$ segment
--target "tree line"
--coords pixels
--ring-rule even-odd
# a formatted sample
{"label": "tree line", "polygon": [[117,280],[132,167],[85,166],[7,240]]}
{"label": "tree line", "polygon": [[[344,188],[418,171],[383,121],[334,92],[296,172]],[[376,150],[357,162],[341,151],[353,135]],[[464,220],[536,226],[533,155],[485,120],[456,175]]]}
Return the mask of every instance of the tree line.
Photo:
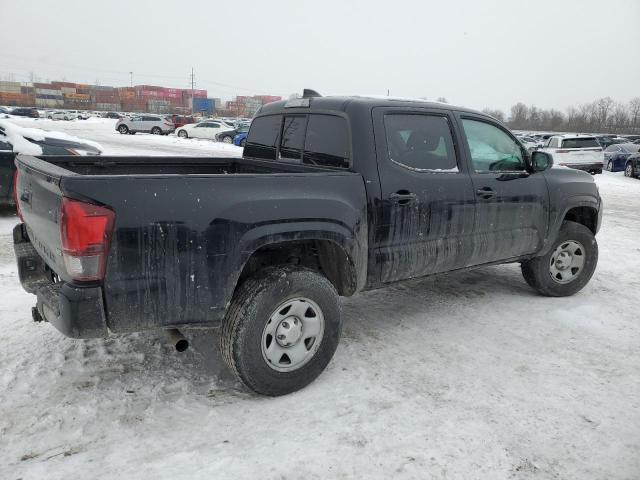
{"label": "tree line", "polygon": [[626,103],[620,103],[609,97],[605,97],[577,106],[570,106],[563,112],[556,109],[540,109],[534,105],[528,106],[520,102],[511,107],[508,116],[501,110],[488,108],[483,109],[484,113],[490,115],[507,124],[511,129],[518,130],[600,133],[631,134],[640,134],[640,97],[635,98]]}

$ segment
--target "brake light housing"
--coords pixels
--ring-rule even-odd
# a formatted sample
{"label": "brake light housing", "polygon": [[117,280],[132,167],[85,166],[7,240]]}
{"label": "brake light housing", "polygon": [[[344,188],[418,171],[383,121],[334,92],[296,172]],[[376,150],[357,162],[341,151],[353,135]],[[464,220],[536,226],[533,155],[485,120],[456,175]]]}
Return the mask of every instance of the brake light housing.
{"label": "brake light housing", "polygon": [[76,281],[103,281],[106,271],[106,266],[115,220],[115,212],[105,207],[68,198],[63,196],[60,217],[60,230],[62,250],[65,266],[68,274]]}

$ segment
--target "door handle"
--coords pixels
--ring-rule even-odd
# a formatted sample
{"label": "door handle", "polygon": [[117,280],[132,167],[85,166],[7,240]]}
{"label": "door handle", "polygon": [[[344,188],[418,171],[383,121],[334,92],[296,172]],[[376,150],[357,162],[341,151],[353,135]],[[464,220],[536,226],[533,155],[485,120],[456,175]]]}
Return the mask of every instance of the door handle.
{"label": "door handle", "polygon": [[418,198],[417,195],[406,190],[400,190],[400,191],[390,194],[389,198],[392,202],[397,203],[400,205],[405,205],[417,201]]}
{"label": "door handle", "polygon": [[489,187],[484,187],[477,190],[476,191],[476,195],[484,199],[490,199],[495,197],[496,196],[496,192],[492,189]]}

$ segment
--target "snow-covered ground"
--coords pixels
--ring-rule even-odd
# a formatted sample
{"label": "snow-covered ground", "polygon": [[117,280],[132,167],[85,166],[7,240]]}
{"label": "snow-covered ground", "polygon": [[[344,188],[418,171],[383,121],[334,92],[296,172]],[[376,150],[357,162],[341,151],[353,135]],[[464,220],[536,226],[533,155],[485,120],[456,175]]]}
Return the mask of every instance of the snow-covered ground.
{"label": "snow-covered ground", "polygon": [[[599,235],[600,261],[591,283],[575,297],[555,299],[538,296],[525,284],[516,265],[488,267],[409,282],[344,300],[344,336],[332,363],[314,383],[300,392],[276,399],[254,396],[235,383],[220,362],[213,334],[190,333],[194,347],[181,355],[169,349],[154,332],[100,340],[80,341],[65,338],[50,325],[33,323],[29,311],[35,299],[20,288],[11,245],[11,230],[17,218],[0,216],[0,479],[100,479],[323,478],[562,479],[640,479],[640,243],[640,181],[606,173],[596,177],[605,202],[604,224]],[[181,139],[103,132],[98,121],[65,123],[65,131],[118,150],[155,148],[187,152]]]}
{"label": "snow-covered ground", "polygon": [[103,155],[168,155],[236,157],[242,155],[242,148],[210,140],[196,139],[183,139],[174,135],[164,136],[158,136],[149,134],[123,135],[114,130],[117,120],[102,118],[91,118],[87,120],[59,121],[55,120],[12,117],[9,121],[24,127],[37,128],[49,131],[58,131],[96,142],[103,146]]}

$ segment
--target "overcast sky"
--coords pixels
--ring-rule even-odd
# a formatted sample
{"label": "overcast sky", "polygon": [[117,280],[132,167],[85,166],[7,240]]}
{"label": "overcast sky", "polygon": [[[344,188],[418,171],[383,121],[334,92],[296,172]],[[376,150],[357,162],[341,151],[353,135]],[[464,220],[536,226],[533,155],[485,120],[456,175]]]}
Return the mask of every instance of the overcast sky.
{"label": "overcast sky", "polygon": [[640,95],[640,0],[546,0],[350,1],[346,0],[288,1],[180,1],[0,0],[0,77],[28,81],[32,72],[42,80],[61,80],[119,86],[128,85],[132,70],[134,83],[187,88],[191,68],[195,68],[196,88],[206,88],[211,96],[229,98],[237,94],[289,94],[310,87],[324,94],[377,94],[408,97],[446,98],[452,103],[475,108],[494,107],[506,110],[518,100],[544,108],[562,108],[607,96],[623,102]]}

